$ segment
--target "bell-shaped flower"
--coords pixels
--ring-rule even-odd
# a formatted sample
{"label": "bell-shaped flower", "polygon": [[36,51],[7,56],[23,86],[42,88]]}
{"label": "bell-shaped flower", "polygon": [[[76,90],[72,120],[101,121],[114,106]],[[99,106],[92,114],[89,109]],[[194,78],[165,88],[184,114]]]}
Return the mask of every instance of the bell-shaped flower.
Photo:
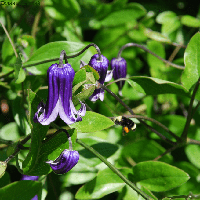
{"label": "bell-shaped flower", "polygon": [[[38,110],[35,114],[34,118],[34,122],[38,122],[42,124],[43,125],[48,125],[56,119],[58,115],[59,115],[62,120],[67,124],[72,124],[78,121],[82,120],[81,116],[84,116],[86,112],[86,108],[85,104],[81,103],[81,107],[78,111],[76,110],[72,101],[72,85],[75,74],[74,70],[71,66],[71,65],[67,63],[62,65],[64,66],[60,68],[58,64],[54,64],[50,66],[47,72],[48,82],[48,98],[46,104],[46,105],[42,102],[38,105]],[[42,114],[39,115],[40,111]]]}
{"label": "bell-shaped flower", "polygon": [[73,168],[78,162],[79,158],[79,154],[78,151],[76,151],[65,149],[60,155],[60,156],[53,161],[52,160],[45,162],[51,165],[50,166],[56,174],[63,174],[67,172]]}
{"label": "bell-shaped flower", "polygon": [[[121,58],[114,58],[112,59],[110,65],[111,63],[111,68],[113,71],[113,76],[115,80],[119,79],[120,78],[125,78],[127,74],[127,64],[125,59],[120,57]],[[120,82],[116,82],[118,86],[119,90],[119,93],[121,93],[121,91],[123,87],[123,86],[125,83],[125,81],[118,81]]]}
{"label": "bell-shaped flower", "polygon": [[[89,65],[95,69],[99,74],[99,78],[100,77],[98,81],[99,83],[104,84],[104,82],[107,82],[111,80],[112,76],[112,71],[108,71],[109,61],[105,56],[101,55],[101,58],[99,58],[99,54],[96,54],[92,56],[89,62]],[[93,94],[89,97],[90,100],[94,102],[99,99],[102,101],[104,100],[104,90],[101,88],[97,89],[95,89]],[[81,63],[80,67],[82,67],[87,64],[85,63],[82,60]]]}

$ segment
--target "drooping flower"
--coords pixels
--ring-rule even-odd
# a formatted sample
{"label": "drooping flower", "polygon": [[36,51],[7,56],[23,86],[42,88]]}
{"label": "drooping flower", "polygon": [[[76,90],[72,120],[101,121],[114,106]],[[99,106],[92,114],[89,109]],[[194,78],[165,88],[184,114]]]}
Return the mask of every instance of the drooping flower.
{"label": "drooping flower", "polygon": [[[42,102],[38,105],[38,110],[35,114],[34,118],[34,122],[38,122],[42,124],[43,125],[48,125],[56,119],[58,115],[59,115],[62,120],[67,124],[72,124],[74,123],[82,120],[81,116],[84,116],[86,112],[86,108],[85,104],[81,103],[81,107],[78,111],[76,110],[72,101],[72,84],[75,74],[74,70],[71,66],[71,65],[67,63],[68,64],[62,64],[63,67],[59,67],[59,65],[58,64],[54,64],[50,66],[47,72],[48,82],[48,98],[46,104],[46,105]],[[43,113],[39,116],[40,111],[41,112]]]}
{"label": "drooping flower", "polygon": [[[22,175],[21,181],[22,180],[28,180],[37,181],[39,177],[40,176],[32,176],[26,175]],[[38,195],[36,195],[30,200],[38,200]]]}
{"label": "drooping flower", "polygon": [[52,160],[45,162],[51,165],[50,166],[56,174],[62,174],[66,173],[70,170],[77,164],[79,159],[79,155],[78,151],[76,151],[65,149],[60,155],[60,156],[53,161]]}
{"label": "drooping flower", "polygon": [[[120,78],[125,78],[127,74],[127,64],[125,59],[120,57],[121,58],[113,58],[111,61],[111,68],[113,71],[113,76],[115,80],[119,79]],[[123,87],[123,86],[125,83],[125,81],[118,81],[120,82],[116,82],[118,86],[119,90],[119,93],[121,93],[121,91]]]}
{"label": "drooping flower", "polygon": [[[100,59],[99,54],[96,54],[92,56],[89,62],[89,65],[95,69],[99,74],[99,78],[100,77],[98,81],[99,83],[104,84],[104,82],[107,82],[111,80],[112,76],[112,72],[110,71],[108,71],[109,61],[105,56],[101,55],[101,58]],[[98,100],[99,98],[102,102],[104,99],[104,90],[101,88],[97,89],[95,89],[93,94],[89,97],[90,100],[94,102]],[[81,62],[81,66],[79,67],[82,67],[87,64],[82,61]]]}

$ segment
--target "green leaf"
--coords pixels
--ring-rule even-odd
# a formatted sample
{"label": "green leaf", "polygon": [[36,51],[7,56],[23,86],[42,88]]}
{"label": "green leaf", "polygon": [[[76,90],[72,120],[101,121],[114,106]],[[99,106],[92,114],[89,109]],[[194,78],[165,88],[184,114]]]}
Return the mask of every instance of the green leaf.
{"label": "green leaf", "polygon": [[[8,172],[4,172],[6,173],[1,177],[1,171],[0,174],[0,188],[1,188],[9,184],[10,184],[11,180],[10,182],[10,176]],[[1,170],[1,163],[0,165],[0,172]]]}
{"label": "green leaf", "polygon": [[[150,72],[152,77],[170,81],[175,82],[179,82],[180,80],[179,81],[182,72],[181,70],[171,67],[167,66],[164,62],[154,56],[150,54],[147,55],[147,60],[150,67]],[[165,52],[165,48],[164,47],[160,42],[156,41],[148,41],[148,46],[149,50],[150,50],[159,56],[164,59],[166,58]]]}
{"label": "green leaf", "polygon": [[15,83],[18,84],[24,81],[26,77],[26,73],[25,72],[22,68],[22,61],[20,56],[18,56],[15,65],[14,63],[15,75]]}
{"label": "green leaf", "polygon": [[79,104],[81,100],[82,101],[83,101],[87,99],[93,94],[95,87],[96,86],[92,85],[88,88],[86,89],[84,89],[79,93],[75,96],[73,98],[73,102],[75,106]]}
{"label": "green leaf", "polygon": [[[36,65],[34,66],[36,63],[51,59],[59,58],[60,54],[62,50],[65,50],[68,56],[73,55],[81,51],[85,46],[84,44],[80,43],[65,41],[60,41],[58,42],[52,42],[45,45],[44,45],[36,51],[35,52],[31,58],[25,63],[22,65],[24,66],[28,65],[33,64],[33,67],[29,67],[25,69],[28,69],[26,70],[34,74],[38,74],[42,75],[46,74],[49,67],[53,64],[58,63],[59,59],[56,61],[49,62],[42,64]],[[84,53],[74,58],[67,59],[75,71],[78,71],[80,68],[80,60],[84,60],[85,62],[89,62],[90,59],[93,54],[92,54],[90,50],[86,50]]]}
{"label": "green leaf", "polygon": [[28,200],[32,199],[39,191],[41,189],[42,185],[42,183],[41,182],[28,180],[24,180],[22,181],[17,181],[10,184],[0,189],[0,199],[19,200],[19,199]]}
{"label": "green leaf", "polygon": [[101,24],[104,26],[118,26],[124,24],[128,22],[135,22],[135,20],[145,15],[146,14],[146,10],[139,4],[129,4],[127,5],[130,6],[125,9],[113,12],[106,17],[101,21]]}
{"label": "green leaf", "polygon": [[134,182],[138,182],[143,186],[152,191],[159,192],[163,192],[169,190],[170,190],[181,185],[187,181],[190,178],[188,174],[181,170],[175,167],[168,164],[156,161],[148,161],[146,162],[142,162],[133,167],[133,171],[134,175],[133,175],[132,179]]}
{"label": "green leaf", "polygon": [[195,166],[200,169],[200,147],[197,145],[188,145],[185,150],[187,156],[191,163]]}
{"label": "green leaf", "polygon": [[[133,160],[137,163],[140,162],[145,161],[152,160],[166,151],[166,149],[159,145],[159,144],[152,140],[138,140],[140,141],[133,142],[124,147],[122,151],[122,157],[125,161],[129,158]],[[172,156],[168,155],[165,155],[162,159],[161,161],[168,162],[172,161]]]}
{"label": "green leaf", "polygon": [[7,163],[2,161],[0,161],[0,177],[1,179],[3,175],[4,176],[7,166]]}
{"label": "green leaf", "polygon": [[95,69],[88,65],[83,66],[85,67],[81,67],[83,68],[87,71],[85,72],[92,72],[94,76],[95,80],[99,80],[99,74]]}
{"label": "green leaf", "polygon": [[[42,146],[42,141],[46,134],[49,128],[49,125],[45,126],[44,126],[39,123],[34,123],[33,121],[33,117],[35,113],[37,110],[38,105],[41,101],[35,93],[30,90],[28,90],[28,102],[29,112],[28,117],[29,115],[29,121],[31,124],[31,145],[30,150],[26,158],[23,162],[22,164],[24,172],[24,174],[28,174],[29,175],[31,174],[31,170],[33,169],[40,154],[40,150]],[[41,90],[40,92],[42,92]]]}
{"label": "green leaf", "polygon": [[80,83],[81,82],[85,81],[86,79],[86,70],[83,68],[81,68],[77,73],[76,71],[75,76],[73,82],[73,86],[74,86]]}
{"label": "green leaf", "polygon": [[164,12],[163,12],[159,14],[158,15],[156,18],[156,22],[160,24],[164,24],[170,22],[168,21],[172,19],[177,16],[176,15],[174,12],[170,11],[166,11]]}
{"label": "green leaf", "polygon": [[80,11],[80,7],[77,1],[75,0],[61,0],[63,1],[56,0],[52,0],[54,1],[49,0],[48,3],[45,4],[45,11],[53,18],[57,20],[66,20],[66,21],[77,16]]}
{"label": "green leaf", "polygon": [[154,31],[153,31],[150,29],[145,29],[144,34],[145,32],[145,36],[151,39],[159,42],[168,43],[172,43],[170,39],[166,36],[161,33]]}
{"label": "green leaf", "polygon": [[192,16],[188,15],[185,15],[181,17],[181,23],[186,26],[191,27],[195,27],[196,28],[200,27],[200,20]]}
{"label": "green leaf", "polygon": [[0,138],[7,140],[11,140],[14,141],[20,138],[20,135],[18,127],[16,123],[15,122],[11,122],[7,124],[2,127],[0,131]]}
{"label": "green leaf", "polygon": [[21,131],[27,135],[32,132],[31,131],[29,124],[27,120],[27,115],[26,117],[25,109],[23,103],[24,103],[22,98],[21,97],[17,97],[13,102],[12,106],[13,108],[13,115],[15,120]]}
{"label": "green leaf", "polygon": [[114,125],[114,122],[108,118],[104,116],[94,112],[88,111],[87,111],[85,116],[83,118],[82,116],[82,121],[75,123],[71,125],[68,125],[72,128],[76,128],[78,132],[93,132],[102,130],[108,128],[113,125]]}
{"label": "green leaf", "polygon": [[188,91],[197,81],[200,75],[200,33],[198,32],[192,37],[185,51],[184,56],[185,68],[181,78],[182,83],[186,89],[187,87]]}
{"label": "green leaf", "polygon": [[139,76],[136,76],[132,77],[128,78],[130,79],[126,79],[131,86],[139,92],[143,93],[147,95],[151,95],[166,94],[174,94],[182,96],[190,97],[190,94],[187,89],[185,89],[182,85],[176,84],[176,83],[163,80],[156,78]]}
{"label": "green leaf", "polygon": [[[104,197],[104,196],[119,190],[125,186],[125,182],[116,174],[112,172],[109,168],[107,168],[104,170],[99,172],[96,178],[86,184],[80,188],[76,194],[75,198],[78,199],[98,199]],[[127,173],[126,174],[130,173],[130,170],[128,169],[119,170],[123,173]]]}

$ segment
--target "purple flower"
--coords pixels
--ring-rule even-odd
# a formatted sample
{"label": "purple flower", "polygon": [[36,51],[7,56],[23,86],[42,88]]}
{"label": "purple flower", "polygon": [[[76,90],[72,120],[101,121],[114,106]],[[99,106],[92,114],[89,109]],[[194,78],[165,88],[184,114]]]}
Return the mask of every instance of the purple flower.
{"label": "purple flower", "polygon": [[32,176],[26,175],[22,175],[21,181],[22,180],[30,180],[37,181],[39,177],[40,176]]}
{"label": "purple flower", "polygon": [[[104,84],[104,82],[107,82],[111,80],[112,76],[112,72],[108,71],[109,61],[105,56],[101,55],[102,60],[101,61],[98,54],[96,54],[92,56],[89,62],[89,65],[95,69],[99,74],[99,78],[100,77],[98,81],[99,83]],[[100,89],[95,89],[93,94],[89,97],[90,100],[95,102],[96,100],[100,99],[102,102],[104,99],[104,91],[101,87]],[[81,67],[85,65],[85,64],[82,60],[81,63]]]}
{"label": "purple flower", "polygon": [[[69,63],[63,65],[62,69],[58,64],[54,64],[50,66],[47,72],[48,82],[48,97],[46,105],[42,102],[39,104],[38,109],[34,116],[34,122],[38,122],[42,124],[43,125],[48,125],[56,119],[59,113],[60,118],[67,124],[72,124],[74,123],[82,120],[81,116],[84,116],[86,112],[86,108],[85,104],[81,103],[81,107],[78,111],[76,110],[72,101],[72,84],[75,74],[74,70],[73,69]],[[42,114],[39,116],[40,111]]]}
{"label": "purple flower", "polygon": [[[26,175],[22,175],[21,181],[22,180],[28,180],[37,181],[39,177],[40,176],[32,176]],[[38,200],[38,196],[36,195],[30,200]]]}
{"label": "purple flower", "polygon": [[[125,78],[127,73],[127,64],[125,59],[120,57],[121,58],[113,58],[111,61],[111,68],[113,71],[113,76],[115,80],[119,79],[120,78]],[[118,83],[117,81],[118,88],[119,86],[119,91],[121,91],[123,86],[125,83],[125,81],[119,81]]]}
{"label": "purple flower", "polygon": [[66,149],[60,154],[60,156],[53,161],[52,160],[45,162],[51,165],[50,166],[56,174],[63,174],[67,172],[73,168],[78,162],[79,158],[79,154],[78,151],[74,151]]}

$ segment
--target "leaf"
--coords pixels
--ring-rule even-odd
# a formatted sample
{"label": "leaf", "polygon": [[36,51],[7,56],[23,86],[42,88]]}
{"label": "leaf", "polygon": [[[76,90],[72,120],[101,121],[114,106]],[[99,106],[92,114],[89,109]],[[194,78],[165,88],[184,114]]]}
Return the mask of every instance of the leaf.
{"label": "leaf", "polygon": [[175,167],[165,163],[156,161],[148,161],[146,162],[141,162],[135,166],[133,168],[133,174],[134,172],[132,179],[134,182],[138,182],[143,186],[152,191],[159,192],[163,192],[169,190],[170,190],[181,185],[187,181],[190,178],[188,174],[181,170]]}
{"label": "leaf", "polygon": [[77,1],[75,0],[65,0],[61,1],[57,0],[51,1],[49,0],[48,3],[45,4],[45,11],[53,18],[57,20],[66,20],[66,21],[77,16],[80,11],[80,7]]}
{"label": "leaf", "polygon": [[187,156],[191,163],[195,166],[200,169],[200,147],[197,145],[188,145],[185,150]]}
{"label": "leaf", "polygon": [[[52,42],[45,45],[44,45],[36,51],[35,52],[31,58],[25,63],[22,65],[24,66],[37,63],[46,60],[52,59],[59,58],[60,54],[62,50],[66,51],[67,56],[73,55],[81,51],[85,46],[84,44],[80,43],[65,41],[61,41],[57,42]],[[86,50],[85,52],[78,56],[77,57],[68,59],[69,62],[76,72],[80,69],[80,60],[85,60],[83,61],[88,62],[93,54],[92,54],[90,50]],[[36,65],[35,66],[26,68],[27,70],[28,71],[34,74],[38,74],[42,75],[46,74],[48,69],[51,65],[59,62],[59,59],[57,61],[53,61],[42,64]]]}
{"label": "leaf", "polygon": [[171,11],[167,11],[163,12],[159,14],[158,15],[156,18],[156,22],[160,24],[164,24],[169,22],[169,20],[174,19],[172,18],[176,17],[176,13],[175,13]]}
{"label": "leaf", "polygon": [[27,115],[26,117],[25,109],[23,103],[23,99],[20,97],[16,97],[18,98],[15,98],[12,105],[13,111],[13,115],[16,122],[22,132],[27,135],[32,132],[31,131],[29,124],[27,120]]}
{"label": "leaf", "polygon": [[170,43],[168,44],[172,43],[170,39],[166,36],[165,36],[161,33],[154,31],[153,31],[150,29],[145,29],[144,34],[145,32],[145,36],[151,39],[156,41],[166,43]]}
{"label": "leaf", "polygon": [[0,199],[19,200],[19,199],[28,200],[32,199],[39,191],[42,187],[42,183],[37,181],[25,180],[21,181],[17,181],[10,184],[0,189]]}
{"label": "leaf", "polygon": [[135,22],[135,20],[142,16],[144,16],[146,13],[145,9],[140,5],[138,4],[130,4],[131,6],[126,8],[126,9],[121,10],[113,12],[106,17],[101,21],[101,24],[104,26],[118,26],[124,24],[128,22]]}
{"label": "leaf", "polygon": [[182,85],[176,84],[176,83],[163,80],[157,78],[138,76],[134,76],[127,79],[126,79],[131,86],[139,92],[143,93],[147,95],[151,95],[166,94],[174,94],[182,96],[190,97],[190,94],[187,89],[185,89]]}
{"label": "leaf", "polygon": [[[156,142],[152,140],[140,140],[136,142],[133,142],[124,147],[122,151],[122,157],[125,161],[130,158],[131,159],[135,161],[136,163],[145,161],[152,160],[166,151],[165,149]],[[166,156],[162,157],[162,161],[168,162],[172,161],[172,156],[168,155],[164,155]],[[145,145],[145,149],[144,147]]]}
{"label": "leaf", "polygon": [[182,74],[181,80],[184,87],[188,89],[189,90],[197,81],[200,75],[200,34],[198,31],[191,39],[185,51],[184,56],[185,68]]}
{"label": "leaf", "polygon": [[192,16],[188,15],[185,15],[181,17],[181,23],[186,26],[191,27],[195,27],[196,28],[200,27],[200,20]]}
{"label": "leaf", "polygon": [[28,92],[28,97],[29,117],[29,121],[31,125],[31,145],[30,150],[25,160],[24,160],[22,164],[24,172],[24,174],[30,175],[31,173],[31,171],[35,165],[39,155],[41,147],[42,147],[42,141],[46,134],[49,128],[49,125],[45,126],[44,126],[39,123],[34,123],[33,120],[34,113],[37,112],[37,107],[41,100],[41,99],[37,98],[39,97],[29,89]]}
{"label": "leaf", "polygon": [[1,179],[4,175],[7,167],[7,163],[2,161],[0,161],[0,177]]}
{"label": "leaf", "polygon": [[85,67],[81,67],[83,68],[87,71],[85,72],[92,72],[94,76],[95,80],[99,80],[99,73],[92,67],[88,65],[83,66]]}
{"label": "leaf", "polygon": [[[10,182],[10,176],[8,172],[4,172],[6,173],[1,177],[1,171],[0,174],[0,188],[1,188],[9,184],[10,184],[11,180]],[[1,163],[0,165],[0,172],[1,170]]]}
{"label": "leaf", "polygon": [[[98,199],[103,197],[108,194],[112,193],[119,190],[125,186],[125,182],[116,174],[112,172],[109,168],[107,168],[104,170],[99,172],[96,178],[86,184],[80,188],[76,194],[75,198],[78,199]],[[128,169],[119,170],[123,173],[127,173],[126,174],[130,173],[130,170]]]}
{"label": "leaf", "polygon": [[94,112],[88,111],[87,111],[85,115],[82,119],[82,121],[75,123],[71,125],[68,125],[72,128],[76,128],[78,132],[94,132],[102,130],[107,128],[115,124],[114,123],[114,122],[108,118],[104,116]]}
{"label": "leaf", "polygon": [[17,84],[22,83],[25,79],[26,78],[26,74],[24,70],[22,68],[22,61],[20,56],[18,56],[15,65],[14,63],[15,75],[15,83]]}
{"label": "leaf", "polygon": [[81,82],[85,81],[86,79],[86,70],[83,68],[81,68],[77,73],[76,71],[75,76],[73,82],[73,86],[74,86],[80,83]]}
{"label": "leaf", "polygon": [[11,122],[7,124],[2,127],[0,131],[0,138],[7,140],[11,140],[14,141],[20,138],[20,135],[18,127],[16,123],[15,122]]}

